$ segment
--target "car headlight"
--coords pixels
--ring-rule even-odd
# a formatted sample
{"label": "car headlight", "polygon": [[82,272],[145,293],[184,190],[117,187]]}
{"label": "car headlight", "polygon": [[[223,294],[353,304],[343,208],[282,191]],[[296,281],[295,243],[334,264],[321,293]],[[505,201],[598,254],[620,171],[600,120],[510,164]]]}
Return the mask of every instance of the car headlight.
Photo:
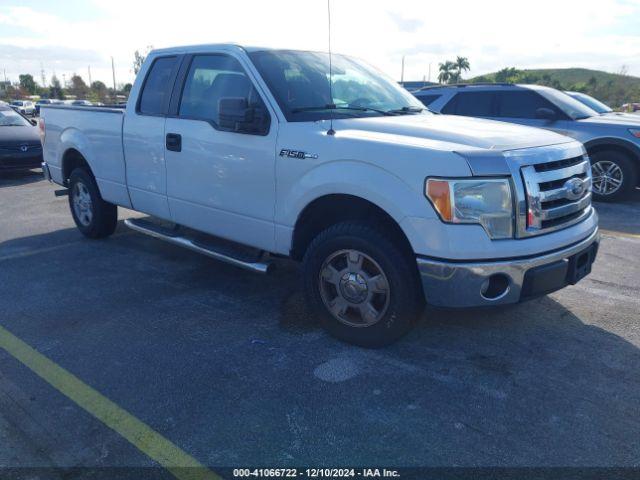
{"label": "car headlight", "polygon": [[454,223],[481,224],[491,239],[513,238],[513,206],[510,183],[508,179],[450,179],[428,178],[425,185],[425,194],[431,202],[442,220],[448,223]]}
{"label": "car headlight", "polygon": [[639,138],[640,138],[640,129],[629,129],[629,131],[634,137]]}

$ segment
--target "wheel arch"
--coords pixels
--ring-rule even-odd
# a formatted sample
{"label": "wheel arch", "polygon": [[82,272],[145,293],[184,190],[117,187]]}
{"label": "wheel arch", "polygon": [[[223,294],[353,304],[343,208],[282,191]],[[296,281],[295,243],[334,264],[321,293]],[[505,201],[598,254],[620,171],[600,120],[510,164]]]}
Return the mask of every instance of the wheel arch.
{"label": "wheel arch", "polygon": [[640,146],[637,146],[631,142],[616,138],[601,138],[603,139],[598,139],[587,142],[584,145],[589,154],[606,150],[613,150],[618,151],[627,155],[637,164],[640,164]]}
{"label": "wheel arch", "polygon": [[91,175],[95,177],[89,164],[85,157],[78,149],[72,147],[67,149],[66,149],[62,156],[61,164],[63,180],[66,186],[73,170],[77,168],[86,168]]}
{"label": "wheel arch", "polygon": [[321,196],[312,201],[300,212],[294,226],[290,254],[293,259],[298,260],[302,259],[309,245],[318,234],[332,225],[346,221],[362,221],[379,226],[395,241],[399,242],[402,250],[410,256],[413,251],[409,239],[397,221],[385,210],[373,202],[362,197],[350,194],[338,194],[334,193]]}
{"label": "wheel arch", "polygon": [[613,138],[603,138],[590,141],[584,144],[589,155],[604,151],[611,150],[619,152],[629,157],[636,169],[639,187],[640,185],[640,147],[628,141],[611,137]]}

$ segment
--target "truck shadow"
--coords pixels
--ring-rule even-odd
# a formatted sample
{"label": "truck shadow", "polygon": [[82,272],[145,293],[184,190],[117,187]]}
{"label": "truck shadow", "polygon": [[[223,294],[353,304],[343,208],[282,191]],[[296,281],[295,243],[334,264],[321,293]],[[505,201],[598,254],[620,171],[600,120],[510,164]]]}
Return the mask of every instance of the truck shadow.
{"label": "truck shadow", "polygon": [[33,170],[2,172],[0,169],[0,188],[7,187],[24,185],[44,180],[42,172],[38,169]]}

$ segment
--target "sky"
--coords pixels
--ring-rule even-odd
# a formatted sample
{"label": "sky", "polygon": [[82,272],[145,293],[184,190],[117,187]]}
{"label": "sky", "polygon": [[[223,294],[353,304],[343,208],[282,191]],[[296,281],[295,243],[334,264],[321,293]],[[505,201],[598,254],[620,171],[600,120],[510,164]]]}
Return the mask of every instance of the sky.
{"label": "sky", "polygon": [[[360,57],[399,81],[403,55],[405,59],[404,79],[409,80],[436,79],[438,63],[454,59],[458,55],[467,57],[471,65],[470,77],[512,66],[519,68],[548,68],[581,67],[616,72],[626,65],[629,74],[640,76],[640,0],[540,0],[533,2],[498,0],[331,0],[332,51]],[[9,80],[16,81],[20,73],[31,73],[39,84],[43,69],[48,83],[53,73],[68,80],[73,73],[80,74],[87,82],[91,68],[91,78],[112,85],[111,61],[114,57],[117,84],[134,81],[132,65],[135,50],[192,44],[233,42],[245,45],[317,50],[326,51],[328,45],[327,0],[184,0],[167,2],[160,0],[0,0],[0,80],[5,70]]]}

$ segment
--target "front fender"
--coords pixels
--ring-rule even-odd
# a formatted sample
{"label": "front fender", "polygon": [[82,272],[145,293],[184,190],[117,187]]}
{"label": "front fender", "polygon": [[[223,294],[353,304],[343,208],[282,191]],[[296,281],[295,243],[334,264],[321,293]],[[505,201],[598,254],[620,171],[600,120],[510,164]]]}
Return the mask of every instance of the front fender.
{"label": "front fender", "polygon": [[289,226],[294,226],[300,213],[315,199],[332,194],[352,195],[366,200],[378,206],[399,223],[407,216],[417,216],[427,218],[435,218],[436,214],[424,196],[421,188],[415,187],[423,184],[421,179],[413,187],[389,171],[369,163],[352,160],[338,160],[319,165],[310,170],[293,185],[278,203],[281,207],[277,213],[277,222]]}
{"label": "front fender", "polygon": [[629,140],[617,137],[603,137],[584,142],[585,147],[588,151],[594,148],[599,147],[614,146],[626,150],[635,158],[632,158],[640,163],[640,145],[638,145]]}

